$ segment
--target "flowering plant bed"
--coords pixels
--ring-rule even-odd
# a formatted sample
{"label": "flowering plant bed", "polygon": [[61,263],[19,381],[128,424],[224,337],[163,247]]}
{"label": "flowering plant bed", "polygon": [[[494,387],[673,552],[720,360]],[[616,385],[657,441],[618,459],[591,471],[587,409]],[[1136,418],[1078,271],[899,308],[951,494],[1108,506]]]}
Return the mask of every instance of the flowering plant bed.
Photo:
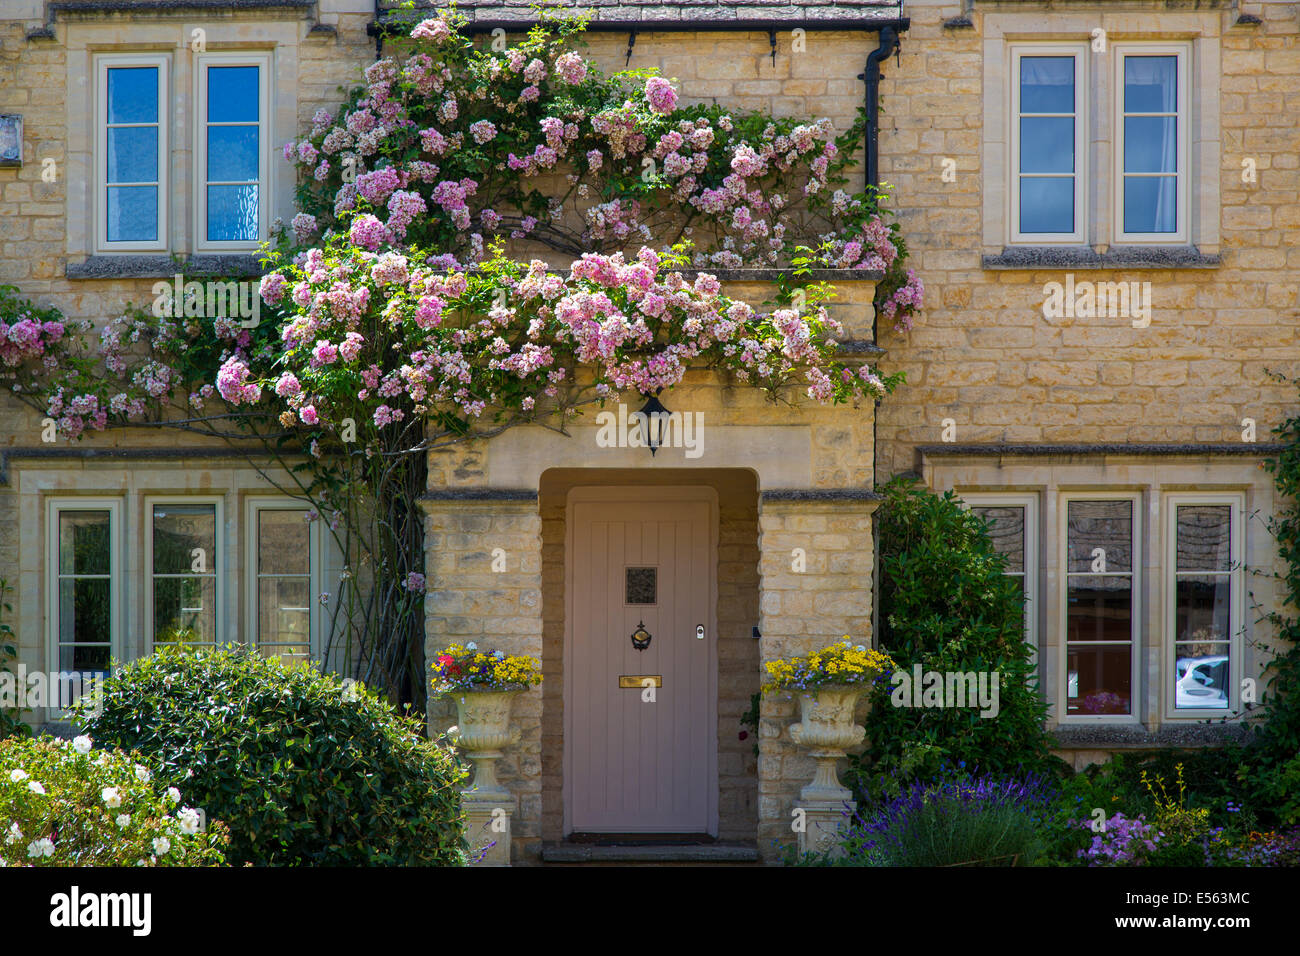
{"label": "flowering plant bed", "polygon": [[0,866],[189,866],[224,865],[225,825],[215,821],[209,826],[201,810],[183,805],[180,790],[157,782],[152,772],[126,754],[115,751],[92,751],[92,739],[84,735],[73,740],[14,738],[0,744],[0,827]]}
{"label": "flowering plant bed", "polygon": [[459,692],[498,692],[527,689],[542,682],[540,662],[533,657],[520,655],[507,655],[498,650],[487,652],[480,651],[474,642],[464,645],[454,643],[442,651],[430,665],[434,694],[443,696]]}
{"label": "flowering plant bed", "polygon": [[778,659],[764,664],[770,679],[762,686],[765,693],[781,690],[806,690],[838,685],[868,684],[893,671],[897,667],[887,654],[859,645],[852,645],[847,637],[839,643],[809,655]]}

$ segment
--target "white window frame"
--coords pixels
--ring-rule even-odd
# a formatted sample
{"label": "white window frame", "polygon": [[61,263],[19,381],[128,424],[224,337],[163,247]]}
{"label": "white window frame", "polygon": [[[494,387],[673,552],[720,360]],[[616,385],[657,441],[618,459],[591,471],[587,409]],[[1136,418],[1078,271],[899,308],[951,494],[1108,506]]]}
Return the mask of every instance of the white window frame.
{"label": "white window frame", "polygon": [[210,568],[215,580],[214,648],[224,642],[225,630],[224,608],[225,594],[224,568],[225,556],[223,498],[219,496],[191,495],[174,495],[170,496],[145,496],[143,509],[144,531],[144,617],[147,654],[152,654],[155,649],[153,533],[154,505],[183,504],[215,506],[215,528],[214,541],[216,554],[210,557]]}
{"label": "white window frame", "polygon": [[[166,251],[168,247],[167,226],[169,217],[168,162],[170,154],[168,149],[171,102],[169,76],[169,57],[165,54],[104,54],[95,56],[96,97],[95,138],[97,156],[95,160],[95,194],[93,202],[96,234],[96,251],[102,253],[156,251]],[[157,241],[128,240],[108,241],[108,97],[107,82],[109,69],[125,67],[156,67],[159,72],[158,111],[159,149],[158,164]]]}
{"label": "white window frame", "polygon": [[[1059,572],[1058,594],[1059,610],[1058,622],[1059,646],[1057,720],[1061,724],[1121,723],[1140,726],[1143,712],[1143,698],[1141,682],[1142,632],[1144,624],[1142,601],[1144,556],[1142,522],[1142,492],[1061,490],[1058,494],[1057,565]],[[1131,630],[1130,689],[1130,713],[1125,715],[1082,715],[1068,713],[1068,665],[1070,642],[1068,638],[1068,592],[1070,577],[1068,558],[1068,524],[1069,504],[1074,501],[1130,501],[1132,509]],[[1085,642],[1101,646],[1102,642]]]}
{"label": "white window frame", "polygon": [[[310,505],[293,498],[282,496],[251,496],[245,499],[245,568],[247,640],[243,641],[251,652],[260,653],[258,567],[258,515],[264,511],[293,511],[305,513],[314,509]],[[317,598],[322,591],[323,569],[323,536],[320,525],[322,518],[309,522],[309,642],[308,655],[311,660],[320,660],[324,609]]]}
{"label": "white window frame", "polygon": [[[45,573],[46,607],[45,619],[47,672],[56,674],[61,672],[59,626],[59,514],[66,511],[107,511],[109,515],[109,662],[123,659],[122,637],[124,558],[122,543],[122,522],[123,503],[121,498],[69,497],[50,497],[46,501],[46,562]],[[63,720],[69,712],[64,709],[47,705],[47,717],[51,720]]]}
{"label": "white window frame", "polygon": [[[273,203],[271,192],[271,161],[272,125],[271,121],[272,57],[269,52],[215,52],[198,55],[195,62],[193,151],[194,161],[193,196],[195,249],[206,252],[235,252],[256,250],[262,240],[268,238],[269,211]],[[259,235],[254,241],[208,241],[207,203],[208,171],[207,140],[208,120],[208,69],[214,67],[255,66],[259,68],[259,142],[258,169]]]}
{"label": "white window frame", "polygon": [[[1008,125],[1009,142],[1007,207],[1009,244],[1021,244],[1037,246],[1086,244],[1088,225],[1088,156],[1090,148],[1088,118],[1090,114],[1090,60],[1087,43],[1012,43],[1007,46],[1009,96]],[[1076,64],[1075,81],[1076,96],[1074,121],[1075,149],[1074,233],[1025,233],[1020,230],[1020,178],[1021,174],[1020,125],[1020,60],[1026,56],[1046,56],[1073,56]]]}
{"label": "white window frame", "polygon": [[1025,625],[1025,638],[1033,653],[1032,662],[1036,671],[1038,664],[1039,607],[1039,546],[1038,495],[1034,493],[958,493],[963,503],[968,508],[986,507],[1001,508],[1023,507],[1024,511],[1024,569],[1022,581],[1026,602]]}
{"label": "white window frame", "polygon": [[[1132,43],[1119,42],[1112,44],[1114,68],[1113,126],[1114,130],[1113,161],[1114,223],[1112,231],[1115,244],[1140,244],[1174,246],[1188,245],[1190,241],[1189,146],[1191,121],[1190,96],[1191,44],[1186,42]],[[1130,56],[1175,56],[1177,60],[1177,173],[1175,193],[1177,231],[1172,233],[1129,233],[1124,231],[1124,71],[1125,57]]]}
{"label": "white window frame", "polygon": [[[1166,512],[1163,578],[1165,594],[1164,652],[1162,656],[1161,693],[1164,700],[1163,715],[1165,720],[1175,721],[1230,717],[1240,713],[1240,695],[1244,650],[1244,603],[1245,597],[1244,550],[1245,498],[1242,492],[1175,492],[1165,494],[1163,505]],[[1177,709],[1173,681],[1176,671],[1177,649],[1176,642],[1176,589],[1177,507],[1190,505],[1229,506],[1231,519],[1229,539],[1230,610],[1228,643],[1229,647],[1229,699],[1227,708]]]}

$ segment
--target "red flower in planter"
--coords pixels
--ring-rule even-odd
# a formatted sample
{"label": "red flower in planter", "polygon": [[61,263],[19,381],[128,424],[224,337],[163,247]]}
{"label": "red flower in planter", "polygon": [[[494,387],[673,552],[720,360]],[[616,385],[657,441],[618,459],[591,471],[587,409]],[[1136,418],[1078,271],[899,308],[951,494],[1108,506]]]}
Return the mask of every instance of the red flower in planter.
{"label": "red flower in planter", "polygon": [[438,657],[439,670],[441,674],[448,675],[459,675],[461,672],[459,667],[454,658],[448,655],[442,655]]}

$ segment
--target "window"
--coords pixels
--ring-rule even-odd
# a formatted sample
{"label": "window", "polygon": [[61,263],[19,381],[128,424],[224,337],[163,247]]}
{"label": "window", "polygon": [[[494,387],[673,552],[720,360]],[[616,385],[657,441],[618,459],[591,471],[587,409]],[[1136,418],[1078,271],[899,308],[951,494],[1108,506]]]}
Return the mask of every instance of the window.
{"label": "window", "polygon": [[198,57],[195,196],[198,248],[217,251],[254,248],[267,234],[268,131],[269,103],[268,84],[270,57],[264,54],[209,54]]}
{"label": "window", "polygon": [[[118,551],[120,508],[118,500],[74,499],[50,499],[47,510],[47,637],[50,666],[63,673],[102,677],[108,675],[118,648],[118,617],[120,605]],[[73,701],[58,700],[60,707]]]}
{"label": "window", "polygon": [[156,56],[105,56],[98,59],[97,83],[98,149],[98,246],[106,250],[137,251],[166,249],[167,173],[167,127],[165,105],[169,103],[166,57]]}
{"label": "window", "polygon": [[221,555],[219,551],[220,501],[187,498],[167,501],[148,499],[146,511],[148,522],[146,557],[149,579],[147,630],[152,644],[216,644],[220,630]]}
{"label": "window", "polygon": [[314,599],[319,590],[318,521],[308,520],[312,513],[308,509],[287,504],[283,500],[268,499],[251,502],[249,517],[250,631],[260,652],[267,656],[277,656],[289,663],[310,658],[314,649],[313,634],[316,629]]}
{"label": "window", "polygon": [[1133,717],[1136,683],[1136,636],[1139,617],[1136,581],[1138,529],[1137,498],[1071,496],[1062,500],[1065,529],[1062,535],[1064,599],[1063,603],[1065,717]]}
{"label": "window", "polygon": [[1084,163],[1086,139],[1083,132],[1086,48],[1074,45],[1052,45],[1012,48],[1012,151],[1014,175],[1011,192],[1012,229],[1014,240],[1044,243],[1080,243],[1085,241],[1084,218]]}
{"label": "window", "polygon": [[1116,121],[1117,138],[1116,157],[1117,239],[1126,242],[1180,243],[1188,241],[1186,188],[1188,111],[1186,89],[1187,47],[1166,45],[1116,45],[1117,88]]}
{"label": "window", "polygon": [[1240,516],[1244,507],[1239,495],[1181,495],[1168,495],[1169,544],[1172,551],[1166,558],[1168,652],[1166,660],[1172,706],[1165,709],[1184,717],[1190,712],[1224,713],[1235,704],[1236,673],[1239,655],[1242,575],[1240,556]]}
{"label": "window", "polygon": [[1037,589],[1038,569],[1037,546],[1037,495],[981,494],[963,494],[962,498],[972,511],[986,521],[995,549],[1007,559],[1006,574],[1018,584],[1025,604],[1025,632],[1027,641],[1037,652]]}

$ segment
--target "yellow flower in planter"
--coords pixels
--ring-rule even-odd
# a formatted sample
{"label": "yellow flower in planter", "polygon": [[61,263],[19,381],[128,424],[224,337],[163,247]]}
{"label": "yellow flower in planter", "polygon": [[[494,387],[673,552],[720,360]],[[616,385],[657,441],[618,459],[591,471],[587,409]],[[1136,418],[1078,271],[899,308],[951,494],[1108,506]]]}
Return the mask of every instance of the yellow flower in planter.
{"label": "yellow flower in planter", "polygon": [[540,662],[531,656],[507,655],[500,651],[480,652],[474,643],[463,645],[457,643],[447,646],[430,665],[434,694],[439,695],[469,691],[496,691],[523,690],[536,685],[542,681]]}
{"label": "yellow flower in planter", "polygon": [[764,694],[779,690],[802,690],[831,685],[866,684],[894,671],[897,666],[887,654],[861,645],[853,645],[847,636],[841,642],[809,655],[774,660],[765,663],[768,679],[762,686]]}

